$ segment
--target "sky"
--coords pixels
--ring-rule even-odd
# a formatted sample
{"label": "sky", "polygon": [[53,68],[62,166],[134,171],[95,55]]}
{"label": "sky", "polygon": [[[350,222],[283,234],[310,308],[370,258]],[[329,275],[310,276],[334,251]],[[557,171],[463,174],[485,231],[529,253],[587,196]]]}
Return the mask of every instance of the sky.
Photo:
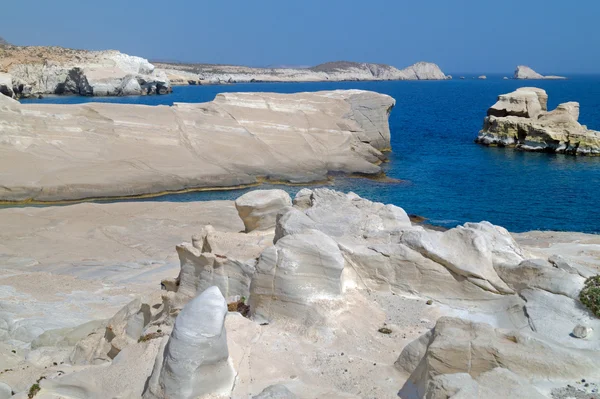
{"label": "sky", "polygon": [[0,28],[0,36],[16,45],[50,45],[97,50],[114,49],[153,60],[250,65],[255,66],[290,65],[303,66],[341,60],[390,64],[401,68],[419,61],[435,62],[447,73],[499,73],[510,75],[518,64],[528,65],[543,74],[600,73],[600,0],[501,0],[415,0],[170,0],[2,0],[3,19]]}

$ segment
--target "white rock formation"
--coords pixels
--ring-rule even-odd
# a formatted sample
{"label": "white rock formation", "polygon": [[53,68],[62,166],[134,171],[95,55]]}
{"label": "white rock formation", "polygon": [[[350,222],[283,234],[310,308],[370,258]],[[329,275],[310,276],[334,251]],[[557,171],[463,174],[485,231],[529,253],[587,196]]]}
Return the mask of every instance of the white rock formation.
{"label": "white rock formation", "polygon": [[210,287],[200,295],[189,302],[177,316],[173,330],[163,350],[159,351],[148,387],[143,397],[147,399],[157,398],[164,399],[176,398],[181,399],[192,399],[211,394],[216,395],[229,394],[234,382],[235,374],[229,359],[226,332],[224,326],[225,318],[227,314],[227,305],[221,293],[217,287]]}
{"label": "white rock formation", "polygon": [[425,397],[429,399],[445,399],[449,398],[462,399],[475,398],[498,399],[543,399],[547,397],[541,393],[532,386],[526,378],[521,377],[502,367],[496,367],[490,371],[483,373],[476,378],[471,377],[468,373],[464,373],[444,374],[433,377],[430,381],[426,389]]}
{"label": "white rock formation", "polygon": [[340,298],[343,292],[343,283],[342,274],[344,270],[345,262],[336,242],[325,234],[317,230],[308,230],[303,233],[288,235],[278,240],[275,245],[267,248],[262,253],[256,266],[256,272],[251,281],[249,303],[253,317],[262,320],[271,320],[279,317],[296,318],[302,319],[310,311],[311,303],[319,300]]}
{"label": "white rock formation", "polygon": [[292,205],[291,199],[288,193],[282,190],[255,190],[241,196],[236,199],[235,204],[240,216],[245,226],[246,233],[256,230],[267,230],[275,227],[276,217],[279,211],[284,208]]}
{"label": "white rock formation", "polygon": [[566,79],[565,77],[559,76],[550,75],[546,76],[539,74],[529,67],[522,65],[517,66],[513,75],[514,79]]}
{"label": "white rock formation", "polygon": [[532,379],[565,379],[596,378],[600,377],[600,367],[594,359],[594,354],[586,351],[566,348],[551,340],[543,339],[535,334],[496,329],[487,324],[468,321],[460,319],[443,317],[439,319],[433,331],[418,341],[410,345],[401,354],[396,364],[401,369],[412,374],[404,389],[411,389],[413,383],[420,397],[424,397],[431,382],[436,376],[460,373],[466,373],[475,378],[498,367],[503,367],[514,373]]}
{"label": "white rock formation", "polygon": [[120,351],[130,344],[136,342],[141,336],[145,326],[149,323],[151,315],[149,304],[143,304],[139,298],[134,300],[122,309],[104,324],[104,323],[93,332],[77,343],[70,357],[70,361],[74,364],[100,364],[108,362],[116,357]]}
{"label": "white rock formation", "polygon": [[164,71],[173,85],[186,85],[232,83],[259,82],[299,82],[322,81],[359,81],[382,80],[444,80],[452,78],[444,74],[436,64],[427,62],[419,62],[401,70],[391,66],[380,64],[361,63],[340,61],[322,64],[311,68],[255,68],[240,66],[197,64],[176,64],[160,63],[156,64],[160,71]]}
{"label": "white rock formation", "polygon": [[494,269],[494,266],[504,264],[515,265],[523,260],[523,254],[506,229],[485,222],[479,223],[469,223],[444,232],[418,230],[408,231],[401,236],[401,242],[424,256],[446,267],[453,272],[466,278],[475,285],[495,293],[509,293],[513,292],[499,276]]}
{"label": "white rock formation", "polygon": [[[10,46],[4,48],[3,58],[0,62],[0,70],[8,72],[11,82],[9,86],[15,96],[26,97],[47,94],[72,94],[88,96],[111,96],[157,94],[165,94],[171,92],[170,82],[164,72],[156,71],[153,65],[143,58],[124,54],[117,51],[95,51],[73,50],[56,47],[28,47]],[[2,90],[3,83],[0,79],[0,92],[6,95],[6,90]]]}
{"label": "white rock formation", "polygon": [[265,388],[261,393],[257,395],[252,397],[252,399],[297,399],[297,396],[290,391],[285,385],[277,384],[276,385],[272,385]]}
{"label": "white rock formation", "polygon": [[488,111],[483,127],[475,141],[481,144],[487,145],[510,146],[529,151],[537,151],[552,152],[579,155],[600,155],[600,132],[591,130],[577,122],[579,115],[579,104],[575,102],[562,103],[553,111],[547,111],[547,94],[543,89],[526,87],[519,89],[511,93],[500,95],[497,102]]}
{"label": "white rock formation", "polygon": [[329,172],[377,174],[382,171],[378,165],[385,157],[380,151],[390,147],[388,116],[395,102],[391,97],[367,91],[342,91],[288,94],[262,93],[220,93],[213,102],[200,104],[176,104],[172,107],[95,103],[76,105],[20,104],[7,97],[0,98],[0,169],[13,173],[0,173],[0,200],[15,201],[32,200],[43,201],[151,194],[194,188],[225,187],[253,184],[265,178],[294,182],[320,181],[326,179]]}
{"label": "white rock formation", "polygon": [[[294,398],[294,393],[326,398],[356,396],[359,390],[377,398],[397,397],[401,385],[400,397],[455,398],[537,398],[548,393],[548,386],[560,387],[585,377],[592,388],[600,376],[600,337],[586,329],[600,330],[600,321],[575,298],[583,279],[600,271],[600,262],[593,254],[600,249],[600,237],[577,233],[533,232],[510,235],[506,230],[485,222],[467,224],[440,233],[411,223],[403,209],[326,189],[303,189],[294,197],[293,206],[278,208],[275,230],[245,232],[234,202],[82,204],[61,207],[0,209],[2,247],[0,272],[0,380],[24,399],[33,383],[39,382],[38,398],[160,398],[223,397]],[[116,297],[140,296],[108,320],[86,321],[115,308]],[[238,300],[249,293],[250,319]],[[192,236],[192,242],[171,250],[182,236]],[[177,253],[182,266],[177,285]],[[11,104],[15,101],[7,97],[0,104]],[[169,291],[157,289],[161,280]],[[229,309],[223,296],[231,297]]]}
{"label": "white rock formation", "polygon": [[501,279],[518,292],[524,289],[535,288],[576,299],[584,285],[585,279],[579,275],[570,273],[557,268],[545,260],[541,259],[533,259],[523,261],[517,265],[505,263],[501,264],[496,264],[494,267]]}

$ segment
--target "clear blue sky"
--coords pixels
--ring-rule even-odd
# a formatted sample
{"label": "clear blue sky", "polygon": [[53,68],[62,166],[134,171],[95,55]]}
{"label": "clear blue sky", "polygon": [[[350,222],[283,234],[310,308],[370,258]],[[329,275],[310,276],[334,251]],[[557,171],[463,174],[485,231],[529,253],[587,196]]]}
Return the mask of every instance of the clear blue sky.
{"label": "clear blue sky", "polygon": [[385,63],[403,67],[422,60],[438,63],[445,72],[498,73],[511,74],[517,64],[526,64],[542,73],[600,73],[600,0],[503,0],[499,1],[479,0],[248,0],[25,0],[2,0],[3,15],[0,36],[17,45],[53,45],[90,49],[114,49],[148,58],[193,62],[242,64],[255,66],[278,65],[309,65],[338,60]]}

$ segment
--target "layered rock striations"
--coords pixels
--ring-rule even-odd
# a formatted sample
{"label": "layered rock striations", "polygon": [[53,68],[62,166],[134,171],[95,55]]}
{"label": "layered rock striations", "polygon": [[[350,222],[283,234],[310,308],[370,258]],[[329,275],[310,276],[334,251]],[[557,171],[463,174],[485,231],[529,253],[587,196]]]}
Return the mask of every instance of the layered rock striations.
{"label": "layered rock striations", "polygon": [[262,178],[291,182],[305,182],[326,180],[329,173],[355,173],[375,175],[381,172],[379,165],[385,158],[381,151],[390,149],[389,114],[395,103],[392,97],[367,91],[351,90],[311,93],[285,94],[263,93],[220,93],[213,102],[198,104],[177,103],[171,107],[93,103],[82,105],[55,105],[23,104],[4,96],[0,97],[0,189],[0,201],[48,201],[155,194],[167,191],[215,187],[233,187],[258,183]]}
{"label": "layered rock striations", "polygon": [[575,102],[560,103],[555,110],[547,111],[547,105],[548,97],[545,91],[539,88],[523,87],[513,92],[499,96],[497,102],[489,108],[482,128],[475,142],[482,144],[514,147],[529,151],[538,151],[579,155],[600,155],[600,132],[587,129],[587,127],[578,123],[579,113],[579,103]]}
{"label": "layered rock striations", "polygon": [[229,83],[262,82],[300,82],[323,81],[355,81],[388,80],[441,80],[450,79],[450,76],[444,74],[436,64],[427,62],[419,62],[401,70],[389,65],[341,61],[339,62],[331,62],[308,68],[254,68],[242,66],[199,64],[181,64],[155,63],[159,70],[164,71],[174,85],[216,84]]}
{"label": "layered rock striations", "polygon": [[529,67],[527,66],[520,65],[516,67],[513,78],[522,80],[527,79],[567,79],[561,76],[549,75],[545,76],[538,73]]}
{"label": "layered rock striations", "polygon": [[75,50],[58,47],[45,47],[0,45],[0,72],[11,83],[6,85],[0,77],[0,92],[5,95],[23,98],[48,94],[94,96],[115,96],[161,94],[171,93],[170,82],[165,73],[158,70],[145,59],[121,53],[117,51],[95,51]]}

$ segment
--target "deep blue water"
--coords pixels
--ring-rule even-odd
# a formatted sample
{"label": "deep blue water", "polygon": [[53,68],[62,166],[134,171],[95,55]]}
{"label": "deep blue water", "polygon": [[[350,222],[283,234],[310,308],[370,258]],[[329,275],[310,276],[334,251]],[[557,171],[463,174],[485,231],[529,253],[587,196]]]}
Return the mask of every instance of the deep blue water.
{"label": "deep blue water", "polygon": [[[544,88],[549,94],[549,108],[553,108],[561,102],[578,101],[581,105],[580,122],[600,131],[600,76],[573,76],[569,80],[522,82],[489,75],[486,81],[474,79],[443,81],[342,82],[267,84],[261,83],[214,86],[175,87],[172,95],[162,96],[107,98],[55,97],[27,102],[72,103],[99,101],[156,105],[177,102],[203,102],[212,100],[217,93],[237,91],[267,91],[284,93],[353,88],[370,90],[390,95],[398,101],[390,117],[393,152],[389,154],[390,162],[384,165],[387,176],[408,181],[400,184],[375,182],[367,179],[335,179],[334,188],[344,191],[353,191],[369,199],[399,205],[408,212],[425,216],[431,223],[449,227],[468,221],[487,220],[516,232],[531,230],[561,230],[600,233],[600,156],[595,158],[519,152],[511,149],[490,148],[477,145],[473,141],[481,127],[487,108],[494,103],[498,95],[528,85]],[[190,193],[160,197],[150,200],[185,201],[235,198],[247,189],[231,191]],[[283,187],[293,193],[300,187]]]}

